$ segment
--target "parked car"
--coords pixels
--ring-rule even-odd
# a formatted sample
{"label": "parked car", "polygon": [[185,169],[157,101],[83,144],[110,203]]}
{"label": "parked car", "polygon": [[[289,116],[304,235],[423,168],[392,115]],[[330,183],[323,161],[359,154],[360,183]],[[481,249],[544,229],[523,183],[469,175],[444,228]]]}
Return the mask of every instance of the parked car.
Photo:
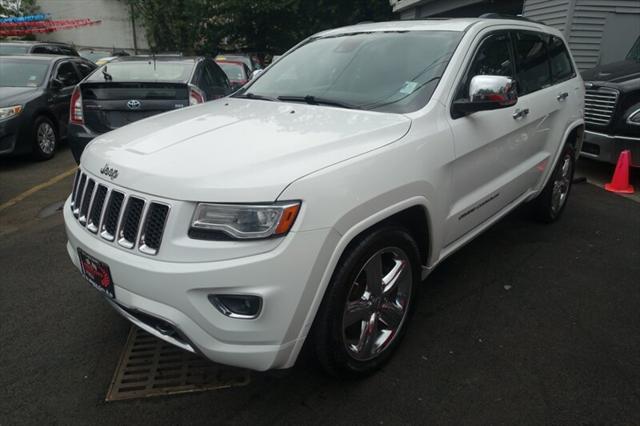
{"label": "parked car", "polygon": [[9,42],[0,42],[0,55],[13,55],[36,54],[54,55],[73,56],[79,56],[79,55],[75,48],[69,44],[54,42],[32,41],[11,41]]}
{"label": "parked car", "polygon": [[96,68],[93,63],[78,57],[73,57],[38,55],[19,55],[17,56],[0,56],[0,155],[13,155],[31,153],[35,158],[43,160],[53,157],[59,140],[66,136],[70,100],[73,87]]}
{"label": "parked car", "polygon": [[251,55],[242,53],[228,53],[220,54],[215,57],[215,61],[230,61],[241,62],[245,64],[251,72],[262,68],[261,64]]}
{"label": "parked car", "polygon": [[98,138],[88,146],[64,211],[68,240],[67,251],[73,262],[121,315],[163,340],[221,363],[258,370],[292,367],[305,341],[311,345],[322,365],[331,373],[349,376],[368,375],[388,361],[406,332],[420,282],[441,262],[522,203],[530,202],[536,218],[549,223],[558,219],[566,207],[583,132],[584,85],[559,30],[524,20],[486,19],[441,19],[364,24],[321,32],[298,45],[241,90],[219,102],[201,105],[144,120]]}
{"label": "parked car", "polygon": [[107,57],[111,57],[113,54],[111,50],[95,49],[79,49],[79,55],[99,65],[103,65],[96,62]]}
{"label": "parked car", "polygon": [[232,89],[236,90],[241,87],[249,81],[251,77],[251,72],[248,67],[244,63],[237,61],[229,61],[217,60],[216,62],[224,72],[227,76],[230,82]]}
{"label": "parked car", "polygon": [[203,57],[151,56],[131,56],[119,58],[101,67],[89,78],[79,84],[73,93],[70,110],[69,141],[74,158],[78,163],[86,145],[97,136],[136,121],[164,112],[216,99],[231,93],[231,86],[225,74],[212,59]]}
{"label": "parked car", "polygon": [[631,150],[632,166],[640,167],[640,36],[627,55],[625,60],[596,67],[582,73],[586,88],[586,101],[585,110],[586,132],[581,154],[586,157],[614,164],[623,150]]}

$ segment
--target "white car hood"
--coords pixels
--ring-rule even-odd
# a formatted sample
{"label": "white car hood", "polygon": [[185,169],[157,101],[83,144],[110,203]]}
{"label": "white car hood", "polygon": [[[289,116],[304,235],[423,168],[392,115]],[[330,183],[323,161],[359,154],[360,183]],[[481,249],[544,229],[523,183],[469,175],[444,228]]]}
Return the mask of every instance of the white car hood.
{"label": "white car hood", "polygon": [[307,174],[398,140],[409,131],[411,120],[403,115],[361,111],[323,106],[226,98],[220,100],[151,117],[97,137],[87,147],[81,159],[82,167],[98,177],[110,179],[99,172],[106,164],[118,172],[113,184],[153,195],[180,200],[223,202],[259,202],[274,201],[289,183]]}

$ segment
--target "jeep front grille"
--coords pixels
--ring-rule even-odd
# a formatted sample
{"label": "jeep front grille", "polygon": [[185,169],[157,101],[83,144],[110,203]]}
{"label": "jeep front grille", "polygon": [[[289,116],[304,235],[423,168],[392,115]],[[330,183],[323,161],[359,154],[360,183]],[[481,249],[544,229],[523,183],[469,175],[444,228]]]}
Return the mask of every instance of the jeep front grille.
{"label": "jeep front grille", "polygon": [[146,200],[139,196],[126,194],[125,192],[100,183],[79,170],[74,180],[73,189],[71,197],[71,211],[80,224],[93,234],[97,234],[103,239],[128,249],[138,248],[140,252],[149,255],[156,255],[161,244],[163,234],[169,211],[169,206],[161,202]]}
{"label": "jeep front grille", "polygon": [[606,126],[610,123],[614,113],[618,99],[619,94],[617,90],[604,87],[598,88],[586,89],[585,98],[585,123],[600,126]]}

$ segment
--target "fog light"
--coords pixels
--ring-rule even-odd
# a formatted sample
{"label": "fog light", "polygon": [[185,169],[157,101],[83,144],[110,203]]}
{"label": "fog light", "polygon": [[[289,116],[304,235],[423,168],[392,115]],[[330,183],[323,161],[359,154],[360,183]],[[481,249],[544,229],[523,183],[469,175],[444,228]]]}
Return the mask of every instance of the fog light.
{"label": "fog light", "polygon": [[262,298],[257,296],[243,295],[209,295],[208,298],[211,303],[223,314],[232,318],[247,319],[254,319],[259,315],[262,305]]}

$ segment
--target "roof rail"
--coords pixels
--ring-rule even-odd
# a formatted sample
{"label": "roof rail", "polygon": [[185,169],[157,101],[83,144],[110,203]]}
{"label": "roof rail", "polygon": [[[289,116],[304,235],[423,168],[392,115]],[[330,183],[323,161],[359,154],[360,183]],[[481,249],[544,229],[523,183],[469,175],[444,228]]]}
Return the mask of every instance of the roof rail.
{"label": "roof rail", "polygon": [[541,24],[545,25],[544,24],[538,21],[525,17],[517,15],[513,15],[494,13],[487,13],[480,15],[479,18],[484,19],[502,19],[519,20],[524,21]]}

